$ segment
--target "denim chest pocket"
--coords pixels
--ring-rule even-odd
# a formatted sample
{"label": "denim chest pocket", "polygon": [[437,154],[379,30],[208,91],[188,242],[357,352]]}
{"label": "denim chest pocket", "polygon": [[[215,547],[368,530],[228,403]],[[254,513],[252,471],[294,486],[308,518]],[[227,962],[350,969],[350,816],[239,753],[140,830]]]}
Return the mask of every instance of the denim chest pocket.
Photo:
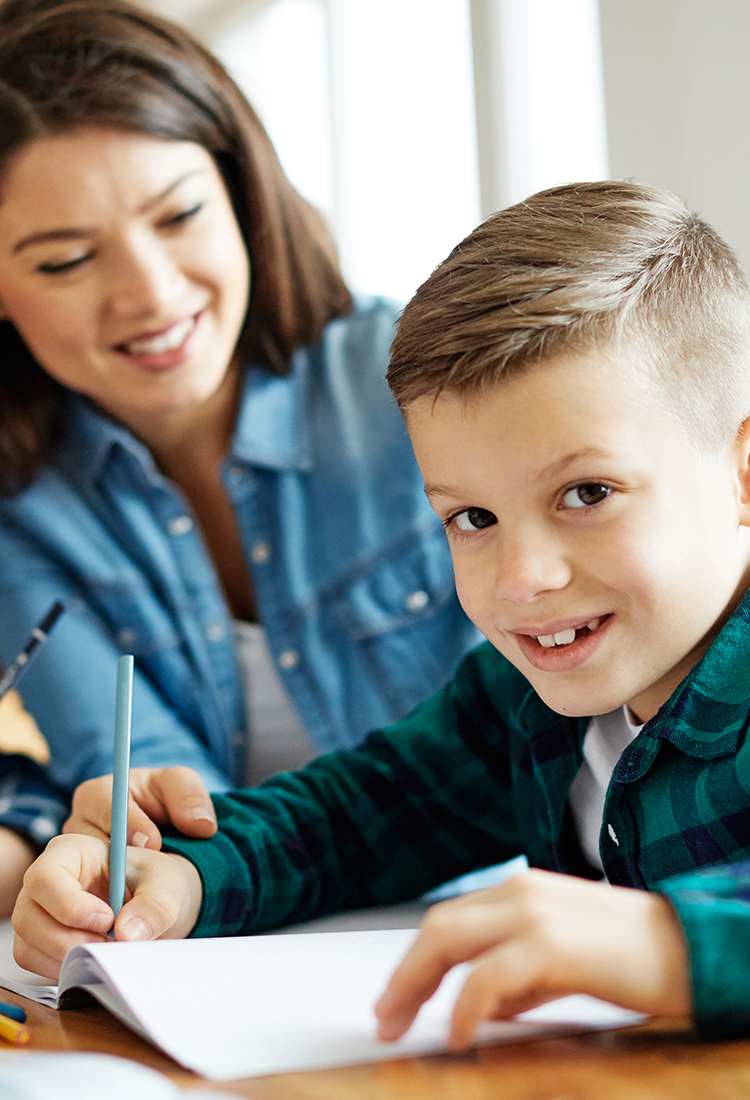
{"label": "denim chest pocket", "polygon": [[401,547],[363,568],[363,574],[353,581],[333,604],[335,614],[351,639],[358,642],[428,622],[432,619],[451,601],[455,600],[455,588],[450,554],[443,533],[439,531],[427,538],[415,536],[414,545],[405,549]]}
{"label": "denim chest pocket", "polygon": [[180,637],[170,616],[151,591],[137,575],[116,581],[96,582],[91,583],[86,602],[103,621],[114,643],[120,650],[141,658],[147,658],[164,651],[177,648],[180,644]]}
{"label": "denim chest pocket", "polygon": [[444,534],[441,529],[434,534],[413,539],[413,545],[393,548],[390,556],[350,583],[335,605],[336,619],[346,636],[350,659],[348,666],[356,687],[357,705],[366,710],[365,699],[369,697],[373,709],[362,724],[362,732],[401,717],[444,685],[465,653],[480,641],[480,635],[463,613],[456,595],[451,560]]}

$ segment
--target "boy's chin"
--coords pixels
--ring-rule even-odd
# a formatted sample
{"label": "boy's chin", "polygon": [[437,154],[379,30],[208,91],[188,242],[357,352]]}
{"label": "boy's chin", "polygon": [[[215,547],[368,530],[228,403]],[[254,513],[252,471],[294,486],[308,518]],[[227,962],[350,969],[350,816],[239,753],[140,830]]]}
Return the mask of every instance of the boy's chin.
{"label": "boy's chin", "polygon": [[589,690],[571,691],[559,690],[531,681],[536,693],[549,708],[557,713],[569,718],[591,717],[612,712],[630,704],[630,696],[621,692],[611,691],[598,692]]}

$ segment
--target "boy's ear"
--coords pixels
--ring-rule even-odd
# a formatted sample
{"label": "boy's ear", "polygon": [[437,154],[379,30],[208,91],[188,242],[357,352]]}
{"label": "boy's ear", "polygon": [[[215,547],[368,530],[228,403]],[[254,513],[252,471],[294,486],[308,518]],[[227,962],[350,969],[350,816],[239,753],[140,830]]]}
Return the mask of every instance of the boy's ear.
{"label": "boy's ear", "polygon": [[750,417],[748,417],[742,425],[738,434],[736,448],[739,489],[741,508],[740,519],[741,525],[750,527]]}

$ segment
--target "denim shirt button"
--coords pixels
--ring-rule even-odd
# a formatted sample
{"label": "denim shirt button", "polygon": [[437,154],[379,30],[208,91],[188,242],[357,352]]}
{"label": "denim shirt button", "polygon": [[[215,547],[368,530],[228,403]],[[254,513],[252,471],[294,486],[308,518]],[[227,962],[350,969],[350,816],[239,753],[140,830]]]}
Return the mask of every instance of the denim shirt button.
{"label": "denim shirt button", "polygon": [[271,548],[268,543],[262,542],[257,542],[252,546],[251,553],[251,558],[254,564],[264,564],[271,558]]}
{"label": "denim shirt button", "polygon": [[135,630],[126,628],[120,629],[117,634],[117,639],[120,646],[124,647],[128,647],[136,640],[137,634]]}
{"label": "denim shirt button", "polygon": [[174,536],[180,536],[189,532],[193,526],[193,521],[191,517],[186,515],[182,515],[169,521],[168,526],[169,533]]}
{"label": "denim shirt button", "polygon": [[408,611],[415,612],[423,610],[429,602],[429,594],[423,590],[419,589],[409,593],[405,599],[405,606]]}
{"label": "denim shirt button", "polygon": [[222,639],[225,634],[225,627],[223,623],[219,622],[214,622],[209,624],[206,631],[207,636],[210,641],[217,641]]}
{"label": "denim shirt button", "polygon": [[284,650],[279,656],[278,661],[279,666],[285,671],[290,671],[296,668],[299,663],[299,653],[294,649]]}

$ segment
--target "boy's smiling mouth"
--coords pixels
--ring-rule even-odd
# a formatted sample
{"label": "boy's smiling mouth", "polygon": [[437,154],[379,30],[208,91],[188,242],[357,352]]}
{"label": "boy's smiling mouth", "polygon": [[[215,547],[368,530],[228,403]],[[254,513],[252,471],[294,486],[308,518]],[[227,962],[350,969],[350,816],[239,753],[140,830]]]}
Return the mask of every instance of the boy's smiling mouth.
{"label": "boy's smiling mouth", "polygon": [[569,671],[586,661],[598,648],[613,619],[613,615],[609,613],[584,620],[563,622],[541,627],[539,632],[533,629],[512,633],[524,657],[536,668],[543,671]]}
{"label": "boy's smiling mouth", "polygon": [[597,617],[588,622],[585,627],[570,627],[558,632],[548,634],[538,635],[537,640],[542,647],[547,648],[551,648],[557,645],[567,645],[571,643],[584,631],[594,633],[599,626],[601,621],[601,617]]}

